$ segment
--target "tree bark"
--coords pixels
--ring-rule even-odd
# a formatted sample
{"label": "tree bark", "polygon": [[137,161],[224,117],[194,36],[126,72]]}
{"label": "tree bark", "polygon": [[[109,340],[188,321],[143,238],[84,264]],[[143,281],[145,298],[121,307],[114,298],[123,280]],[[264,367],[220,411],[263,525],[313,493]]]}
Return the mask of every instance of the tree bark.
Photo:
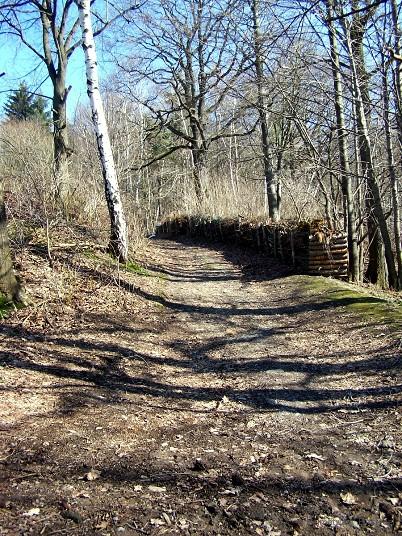
{"label": "tree bark", "polygon": [[391,8],[393,31],[395,37],[394,44],[393,58],[395,63],[394,74],[394,82],[395,104],[396,118],[398,129],[399,151],[401,164],[402,162],[402,55],[402,31],[398,17],[398,6],[396,0],[391,0]]}
{"label": "tree bark", "polygon": [[[388,272],[388,279],[390,288],[397,288],[397,276],[391,240],[382,204],[381,195],[375,172],[370,136],[366,117],[370,117],[370,108],[369,93],[367,85],[368,77],[365,66],[363,49],[364,25],[359,17],[353,21],[351,29],[343,20],[346,44],[351,65],[351,70],[354,98],[356,106],[356,117],[359,142],[359,147],[363,173],[367,180],[367,195],[366,202],[368,209],[369,255],[374,257],[380,255],[381,247],[378,243],[377,224],[380,230]],[[370,258],[367,276],[373,283],[377,282],[379,274],[380,259]],[[377,269],[377,273],[374,273],[373,269]]]}
{"label": "tree bark", "polygon": [[14,274],[7,230],[6,213],[4,200],[3,183],[0,179],[0,292],[8,302],[21,302],[20,287],[19,282]]}
{"label": "tree bark", "polygon": [[327,0],[328,30],[330,45],[331,61],[335,100],[334,100],[336,116],[339,157],[340,163],[344,201],[344,209],[347,216],[347,226],[349,257],[349,268],[352,281],[358,282],[360,279],[360,270],[355,207],[353,193],[352,177],[350,171],[347,142],[347,134],[345,126],[343,89],[340,68],[339,54],[336,37],[332,21],[333,15],[333,7],[332,0]]}
{"label": "tree bark", "polygon": [[66,104],[68,93],[65,83],[66,75],[65,67],[63,66],[56,75],[53,84],[53,98],[52,102],[53,108],[53,125],[54,155],[54,170],[57,196],[63,208],[63,212],[67,215],[68,210],[67,206],[69,191],[69,180],[68,161],[70,154],[70,150],[68,146],[67,116],[66,111]]}
{"label": "tree bark", "polygon": [[202,183],[202,177],[206,167],[205,162],[207,154],[207,150],[202,148],[197,144],[191,147],[192,161],[192,169],[194,184],[194,188],[196,196],[197,207],[199,210],[202,206],[202,203],[204,199],[204,193]]}
{"label": "tree bark", "polygon": [[274,170],[270,144],[269,139],[269,130],[264,90],[263,56],[262,43],[262,37],[260,27],[260,9],[259,0],[251,0],[251,6],[253,21],[253,30],[254,64],[256,75],[257,103],[261,133],[261,139],[263,158],[264,175],[265,179],[268,205],[268,216],[275,222],[280,220],[280,208],[279,204],[280,194],[280,187]]}
{"label": "tree bark", "polygon": [[[70,152],[68,144],[66,104],[69,90],[66,86],[66,78],[68,58],[71,53],[67,51],[66,43],[73,37],[75,30],[71,30],[71,35],[64,40],[63,29],[56,25],[56,16],[57,2],[53,5],[49,2],[45,2],[46,9],[40,10],[40,16],[42,27],[43,54],[38,54],[46,65],[53,91],[52,106],[54,157],[54,171],[56,195],[61,205],[64,214],[67,215],[68,211],[67,205],[69,192],[68,159]],[[56,45],[56,55],[53,55],[51,41]],[[68,9],[67,4],[62,18],[67,17]]]}
{"label": "tree bark", "polygon": [[122,262],[127,262],[128,251],[127,230],[117,177],[104,110],[99,88],[96,53],[91,21],[90,0],[76,0],[79,11],[80,23],[82,31],[82,45],[85,55],[87,82],[87,90],[91,105],[92,113],[104,181],[106,199],[111,223],[111,230],[109,248],[110,253]]}
{"label": "tree bark", "polygon": [[397,283],[398,290],[402,288],[402,260],[401,237],[400,214],[399,187],[399,182],[396,169],[392,136],[391,132],[390,103],[388,81],[388,72],[384,55],[382,53],[382,64],[381,68],[382,80],[383,104],[383,114],[386,145],[388,168],[391,183],[392,201],[393,212],[394,234],[397,264],[398,268]]}

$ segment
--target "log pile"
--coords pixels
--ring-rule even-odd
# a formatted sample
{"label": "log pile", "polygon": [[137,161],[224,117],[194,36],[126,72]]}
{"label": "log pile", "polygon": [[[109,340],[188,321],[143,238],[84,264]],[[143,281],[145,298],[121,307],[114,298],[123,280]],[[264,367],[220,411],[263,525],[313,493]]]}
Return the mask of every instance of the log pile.
{"label": "log pile", "polygon": [[348,257],[347,240],[344,234],[337,233],[325,226],[324,222],[317,220],[310,222],[283,221],[276,223],[238,218],[216,219],[179,215],[167,218],[156,229],[156,236],[169,238],[180,236],[188,236],[208,241],[222,242],[247,247],[265,253],[271,257],[277,258],[286,264],[297,267],[299,271],[306,273],[341,278],[348,277]]}
{"label": "log pile", "polygon": [[308,273],[314,275],[319,275],[330,276],[338,278],[347,278],[348,274],[348,248],[347,237],[342,234],[322,237],[314,233],[310,238],[309,245],[309,254]]}

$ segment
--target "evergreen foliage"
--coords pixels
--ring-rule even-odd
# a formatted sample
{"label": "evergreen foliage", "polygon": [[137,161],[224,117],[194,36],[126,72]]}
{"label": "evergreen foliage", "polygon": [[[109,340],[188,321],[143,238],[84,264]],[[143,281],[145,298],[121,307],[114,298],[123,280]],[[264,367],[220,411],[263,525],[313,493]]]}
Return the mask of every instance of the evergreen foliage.
{"label": "evergreen foliage", "polygon": [[50,120],[50,114],[48,110],[46,110],[46,103],[44,98],[40,96],[36,96],[30,92],[25,82],[21,82],[19,88],[13,91],[9,97],[4,107],[7,118],[19,121],[36,120],[49,126]]}

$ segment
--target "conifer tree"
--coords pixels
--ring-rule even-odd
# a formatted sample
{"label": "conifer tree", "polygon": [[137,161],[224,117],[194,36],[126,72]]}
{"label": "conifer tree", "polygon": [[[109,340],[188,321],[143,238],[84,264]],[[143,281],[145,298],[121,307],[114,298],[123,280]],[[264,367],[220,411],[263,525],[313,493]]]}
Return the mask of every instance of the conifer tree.
{"label": "conifer tree", "polygon": [[30,92],[25,82],[22,81],[18,89],[13,91],[5,105],[4,110],[7,117],[18,121],[35,120],[35,119],[48,125],[50,120],[49,113],[46,109],[46,103],[43,97],[37,96]]}

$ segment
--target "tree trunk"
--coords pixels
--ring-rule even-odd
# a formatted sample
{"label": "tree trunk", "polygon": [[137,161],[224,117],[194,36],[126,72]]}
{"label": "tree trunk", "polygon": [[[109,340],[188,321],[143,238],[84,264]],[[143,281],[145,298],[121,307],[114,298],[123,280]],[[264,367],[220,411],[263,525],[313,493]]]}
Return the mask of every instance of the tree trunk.
{"label": "tree trunk", "polygon": [[398,289],[402,289],[402,261],[401,238],[400,215],[399,192],[399,183],[396,171],[396,166],[395,161],[393,144],[391,132],[390,113],[389,91],[388,82],[388,73],[384,54],[382,54],[382,74],[383,108],[383,114],[385,134],[388,168],[391,185],[394,229],[394,236],[396,252],[396,257],[398,269],[397,285]]}
{"label": "tree trunk", "polygon": [[54,130],[53,134],[54,146],[54,174],[55,178],[56,194],[61,205],[66,216],[68,211],[67,207],[69,192],[69,183],[68,160],[70,153],[68,146],[67,119],[66,112],[66,103],[68,92],[65,86],[65,70],[63,66],[57,74],[53,82],[53,126]]}
{"label": "tree trunk", "polygon": [[360,279],[360,270],[355,208],[353,194],[352,177],[350,171],[347,142],[347,134],[345,126],[343,89],[342,84],[338,47],[332,21],[333,15],[333,11],[332,0],[327,0],[328,30],[330,45],[331,61],[333,80],[335,99],[334,103],[335,107],[337,126],[338,147],[342,181],[342,185],[344,204],[344,210],[347,215],[347,226],[349,257],[349,268],[352,281],[358,282]]}
{"label": "tree trunk", "polygon": [[[370,255],[378,255],[381,250],[379,246],[375,244],[377,233],[373,233],[374,227],[378,224],[383,244],[388,273],[389,286],[395,289],[397,285],[397,276],[392,245],[382,204],[380,189],[377,182],[374,165],[371,141],[366,118],[370,116],[369,92],[367,87],[368,75],[365,67],[363,45],[364,30],[357,20],[353,33],[343,20],[347,48],[351,65],[353,90],[356,109],[356,117],[359,142],[360,157],[363,173],[367,180],[367,203],[369,210],[368,217],[369,239],[371,239]],[[379,267],[379,260],[371,259],[367,275],[373,283],[379,279],[370,269],[375,266]],[[370,236],[370,227],[372,231],[372,236]]]}
{"label": "tree trunk", "polygon": [[[401,57],[402,49],[402,31],[398,19],[398,9],[396,0],[391,0],[391,9],[393,25],[393,30],[395,38],[394,45],[395,60],[394,81],[395,111],[397,126],[397,133],[399,145],[399,160],[402,167],[402,61]],[[402,289],[402,255],[400,215],[400,211],[398,185],[399,187],[395,164],[395,160],[392,153],[392,144],[390,132],[388,133],[391,146],[388,150],[390,169],[394,170],[391,176],[391,181],[394,218],[394,236],[396,245],[396,249],[398,268],[398,275],[399,289]],[[386,123],[390,131],[389,119]],[[389,106],[386,106],[387,112],[389,116]],[[388,91],[386,93],[388,98]]]}
{"label": "tree trunk", "polygon": [[104,181],[106,198],[111,224],[111,231],[109,247],[110,253],[122,262],[127,262],[128,251],[127,230],[119,188],[104,110],[99,88],[96,53],[91,21],[90,6],[90,0],[76,0],[79,11],[79,15],[82,32],[82,44],[85,56],[87,81],[87,89],[90,100],[94,125]]}
{"label": "tree trunk", "polygon": [[402,164],[402,55],[402,31],[398,17],[398,6],[396,0],[391,0],[391,7],[393,31],[395,37],[394,46],[394,60],[395,64],[394,75],[395,109],[398,129],[398,134],[400,158]]}
{"label": "tree trunk", "polygon": [[197,208],[201,209],[202,204],[204,196],[203,192],[202,183],[202,177],[205,166],[205,152],[197,146],[193,146],[191,149],[192,159],[192,171],[193,175],[194,187],[196,198]]}
{"label": "tree trunk", "polygon": [[12,261],[7,230],[5,205],[4,201],[3,184],[2,180],[0,180],[0,292],[6,299],[8,301],[21,302],[20,290],[20,286],[13,270]]}
{"label": "tree trunk", "polygon": [[254,41],[254,64],[256,73],[257,103],[261,133],[261,139],[263,158],[264,173],[268,206],[268,215],[274,222],[279,221],[280,217],[279,196],[280,198],[280,186],[277,182],[277,178],[274,171],[273,162],[269,140],[269,132],[264,89],[263,61],[262,38],[259,17],[260,9],[259,0],[251,0],[251,7],[253,19]]}
{"label": "tree trunk", "polygon": [[[397,277],[394,258],[391,241],[383,208],[380,191],[375,174],[372,156],[372,150],[362,103],[358,101],[357,106],[357,119],[359,134],[360,156],[362,164],[363,173],[367,179],[367,203],[369,211],[368,218],[369,224],[369,239],[372,243],[372,247],[368,250],[374,255],[379,255],[381,251],[380,245],[375,243],[381,238],[377,235],[377,223],[380,230],[383,244],[388,271],[389,285],[392,288],[396,288],[397,282]],[[369,264],[368,276],[372,282],[377,282],[378,278],[372,271]],[[371,266],[380,266],[380,259],[372,261]]]}

